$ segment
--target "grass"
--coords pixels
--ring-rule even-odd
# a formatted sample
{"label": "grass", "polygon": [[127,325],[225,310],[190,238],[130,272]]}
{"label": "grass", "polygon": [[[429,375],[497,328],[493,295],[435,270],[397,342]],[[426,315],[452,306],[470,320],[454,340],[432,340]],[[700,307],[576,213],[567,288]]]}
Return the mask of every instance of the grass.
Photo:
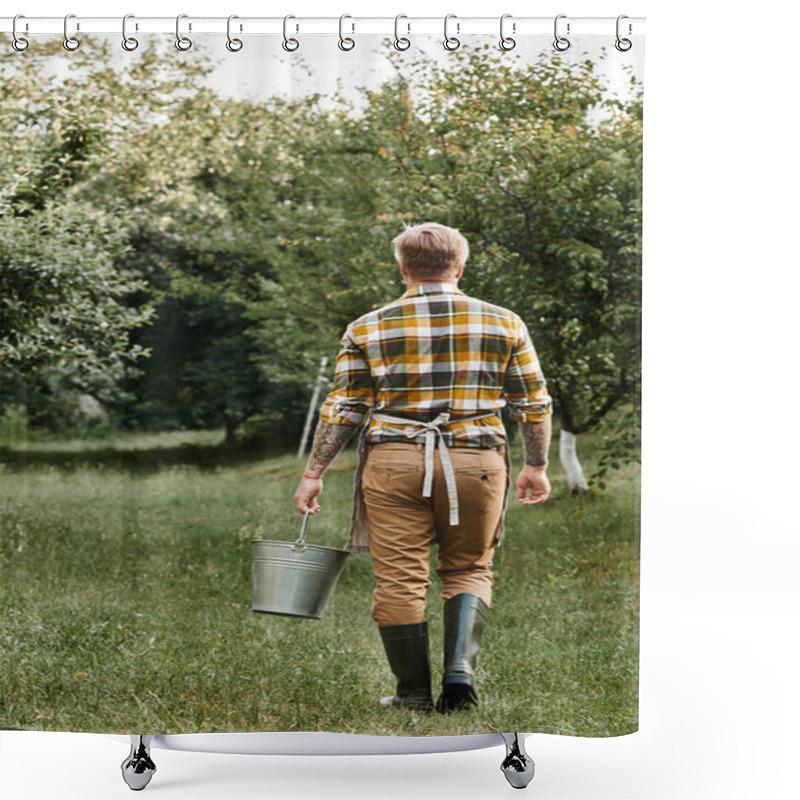
{"label": "grass", "polygon": [[[390,735],[451,735],[499,729],[595,736],[628,734],[637,728],[638,618],[638,469],[631,465],[614,473],[606,491],[571,498],[557,467],[552,470],[553,496],[542,509],[524,509],[511,500],[504,539],[496,557],[495,598],[478,668],[482,705],[469,713],[445,716],[376,708],[376,698],[394,689],[370,610],[372,579],[368,555],[350,556],[322,621],[250,613],[250,541],[255,538],[294,540],[301,522],[290,500],[303,467],[292,453],[249,461],[215,460],[215,439],[173,441],[158,437],[88,446],[80,442],[10,454],[2,474],[4,500],[0,544],[0,725],[39,730],[177,733],[181,732],[318,730]],[[349,450],[340,456],[325,483],[322,514],[310,521],[309,542],[342,548],[347,536],[355,455]],[[434,682],[440,679],[442,622],[436,582],[429,596]],[[586,467],[592,467],[592,440],[580,443]],[[164,457],[169,450],[181,451],[182,458]]]}

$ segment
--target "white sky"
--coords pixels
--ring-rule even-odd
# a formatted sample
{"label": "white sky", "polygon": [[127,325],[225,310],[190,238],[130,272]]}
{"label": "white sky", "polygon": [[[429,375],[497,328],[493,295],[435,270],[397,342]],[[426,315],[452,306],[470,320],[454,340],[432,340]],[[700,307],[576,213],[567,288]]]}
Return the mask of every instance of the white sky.
{"label": "white sky", "polygon": [[[414,62],[421,58],[443,65],[456,62],[456,56],[443,48],[441,34],[418,34],[413,36],[411,49],[397,53],[388,39],[381,34],[358,34],[355,49],[344,54],[339,50],[336,35],[310,35],[298,37],[301,44],[297,51],[288,54],[282,49],[280,36],[266,35],[243,36],[244,47],[233,54],[225,48],[226,36],[221,33],[198,33],[192,36],[193,47],[185,53],[178,52],[172,43],[175,35],[163,33],[139,33],[140,50],[129,54],[116,46],[121,35],[82,34],[84,52],[88,46],[87,39],[106,39],[112,46],[118,68],[124,69],[138,58],[145,44],[156,43],[163,53],[163,58],[191,62],[210,59],[215,66],[207,81],[221,94],[251,99],[262,99],[277,94],[287,97],[299,97],[315,92],[328,96],[342,88],[375,87],[395,75],[394,63],[404,66],[407,75]],[[630,78],[643,79],[644,51],[640,40],[630,52],[620,53],[613,46],[613,37],[586,34],[570,36],[571,47],[558,56],[565,64],[578,63],[590,59],[597,64],[597,71],[610,92],[622,95],[631,91]],[[507,63],[524,65],[555,56],[551,35],[518,36],[514,50],[503,54],[496,45],[499,39],[497,33],[461,36],[462,44],[458,51],[462,54],[488,46]],[[49,60],[53,66],[66,72],[69,62],[68,54],[60,53]],[[42,41],[60,40],[61,36],[29,35],[32,52]]]}

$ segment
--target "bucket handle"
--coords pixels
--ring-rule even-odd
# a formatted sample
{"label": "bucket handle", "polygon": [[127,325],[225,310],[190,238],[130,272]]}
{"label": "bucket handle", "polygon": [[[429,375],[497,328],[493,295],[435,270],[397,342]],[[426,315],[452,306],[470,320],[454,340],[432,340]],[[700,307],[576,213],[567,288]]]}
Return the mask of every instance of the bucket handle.
{"label": "bucket handle", "polygon": [[294,545],[296,549],[304,549],[305,545],[305,539],[308,522],[310,511],[306,511],[303,520],[299,536]]}

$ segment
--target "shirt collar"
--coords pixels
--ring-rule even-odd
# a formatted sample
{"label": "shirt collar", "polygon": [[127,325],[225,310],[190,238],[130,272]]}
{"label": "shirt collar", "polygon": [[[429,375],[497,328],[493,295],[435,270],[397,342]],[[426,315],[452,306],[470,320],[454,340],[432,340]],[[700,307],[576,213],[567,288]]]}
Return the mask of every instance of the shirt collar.
{"label": "shirt collar", "polygon": [[432,283],[428,284],[422,284],[407,290],[402,296],[403,298],[416,296],[436,294],[458,294],[463,295],[464,293],[459,290],[454,283]]}

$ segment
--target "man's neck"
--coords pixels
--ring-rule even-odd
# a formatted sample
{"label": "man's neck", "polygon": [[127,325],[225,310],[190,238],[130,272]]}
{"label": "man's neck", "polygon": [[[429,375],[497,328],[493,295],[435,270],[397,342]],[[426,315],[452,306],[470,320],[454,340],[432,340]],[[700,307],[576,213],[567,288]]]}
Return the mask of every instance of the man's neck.
{"label": "man's neck", "polygon": [[416,288],[420,286],[429,285],[449,284],[456,288],[457,288],[458,278],[446,277],[429,280],[420,280],[407,277],[405,283],[407,291],[408,290]]}

